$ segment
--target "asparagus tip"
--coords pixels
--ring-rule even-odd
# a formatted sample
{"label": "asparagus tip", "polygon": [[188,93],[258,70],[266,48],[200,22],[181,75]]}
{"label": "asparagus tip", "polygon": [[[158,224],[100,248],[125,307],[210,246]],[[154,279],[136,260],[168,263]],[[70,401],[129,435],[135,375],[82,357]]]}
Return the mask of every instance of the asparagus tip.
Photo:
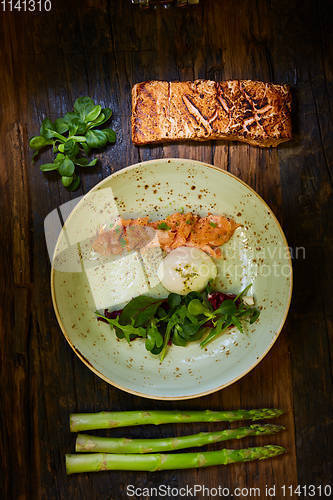
{"label": "asparagus tip", "polygon": [[284,410],[275,408],[264,408],[261,410],[253,410],[254,415],[253,415],[252,419],[253,421],[258,420],[265,418],[267,419],[280,417],[283,413],[284,415]]}
{"label": "asparagus tip", "polygon": [[262,460],[266,458],[277,456],[283,454],[287,451],[286,448],[283,447],[278,445],[266,445],[262,448],[264,448],[267,450],[267,454],[264,454],[261,458],[260,456],[259,460]]}
{"label": "asparagus tip", "polygon": [[266,434],[268,432],[274,434],[287,429],[284,425],[270,424],[253,424],[249,427],[255,431]]}

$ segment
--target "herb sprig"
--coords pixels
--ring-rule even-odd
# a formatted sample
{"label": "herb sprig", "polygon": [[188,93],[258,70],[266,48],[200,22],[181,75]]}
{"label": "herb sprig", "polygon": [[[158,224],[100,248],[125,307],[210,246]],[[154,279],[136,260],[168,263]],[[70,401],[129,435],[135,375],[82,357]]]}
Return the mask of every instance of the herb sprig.
{"label": "herb sprig", "polygon": [[[165,299],[158,299],[143,295],[132,299],[125,307],[117,318],[110,318],[97,312],[97,317],[113,326],[118,338],[125,338],[129,342],[137,337],[145,338],[145,348],[153,354],[160,354],[161,362],[166,354],[169,344],[184,346],[193,341],[203,339],[199,345],[203,348],[229,328],[235,326],[240,332],[244,331],[244,322],[252,324],[258,319],[260,312],[257,308],[248,305],[241,299],[252,285],[249,285],[237,295],[228,295],[214,291],[210,282],[203,292],[192,292],[185,296],[172,293]],[[220,294],[220,305],[215,308],[211,299],[212,295]]]}
{"label": "herb sprig", "polygon": [[80,184],[80,178],[75,169],[75,165],[82,167],[88,167],[93,166],[97,163],[97,158],[90,160],[88,157],[92,149],[96,149],[104,147],[108,143],[114,143],[116,139],[115,131],[109,128],[97,129],[111,118],[112,112],[110,108],[103,108],[99,105],[96,105],[90,97],[86,96],[77,99],[74,104],[74,111],[67,113],[53,122],[49,119],[45,118],[42,123],[40,129],[40,135],[32,137],[29,142],[30,147],[34,150],[33,159],[37,157],[40,151],[51,145],[56,156],[52,163],[45,163],[40,166],[40,170],[44,172],[51,171],[58,171],[61,177],[62,183],[65,187],[72,191],[76,190]]}

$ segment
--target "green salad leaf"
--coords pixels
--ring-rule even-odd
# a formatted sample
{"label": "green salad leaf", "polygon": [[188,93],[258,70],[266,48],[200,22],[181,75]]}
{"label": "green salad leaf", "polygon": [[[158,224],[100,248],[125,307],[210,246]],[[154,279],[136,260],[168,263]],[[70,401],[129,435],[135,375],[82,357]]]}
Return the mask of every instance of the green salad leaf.
{"label": "green salad leaf", "polygon": [[116,329],[121,331],[128,342],[133,338],[138,337],[146,337],[146,331],[144,328],[140,327],[135,327],[133,323],[135,323],[133,321],[130,323],[125,325],[121,324],[118,318],[113,319],[105,317],[106,316],[100,315],[98,316],[102,318],[105,320],[111,325],[115,327],[116,327]]}
{"label": "green salad leaf", "polygon": [[146,334],[146,338],[145,345],[146,349],[154,354],[158,354],[162,349],[163,343],[163,336],[159,330],[157,326],[157,324],[156,320],[152,319],[151,320],[149,326],[147,327]]}
{"label": "green salad leaf", "polygon": [[124,308],[116,319],[110,319],[96,311],[97,316],[110,324],[115,330],[118,338],[125,338],[128,342],[137,337],[145,337],[145,348],[154,355],[160,354],[160,360],[163,361],[170,343],[184,347],[190,342],[201,340],[200,344],[202,348],[219,336],[229,328],[233,326],[243,333],[245,321],[251,324],[258,319],[260,312],[257,308],[247,305],[242,298],[251,285],[247,287],[236,296],[222,294],[223,298],[220,306],[214,309],[210,300],[211,294],[216,293],[210,282],[203,292],[192,292],[184,296],[173,293],[168,294],[167,300],[144,295],[133,298]]}
{"label": "green salad leaf", "polygon": [[75,101],[74,106],[74,111],[78,114],[79,114],[82,120],[85,120],[88,114],[92,111],[95,106],[95,104],[91,97],[85,96],[84,97],[80,97]]}
{"label": "green salad leaf", "polygon": [[142,295],[134,298],[125,306],[120,315],[120,322],[123,324],[129,323],[133,319],[136,326],[143,326],[151,319],[155,316],[157,310],[164,300]]}
{"label": "green salad leaf", "polygon": [[58,165],[55,163],[45,163],[47,164],[43,164],[40,166],[40,170],[44,172],[56,170],[58,169]]}
{"label": "green salad leaf", "polygon": [[[116,133],[110,128],[99,129],[95,128],[105,123],[111,118],[112,112],[110,108],[102,108],[100,104],[95,104],[92,98],[86,96],[76,99],[73,112],[68,112],[62,117],[57,118],[53,123],[49,118],[45,118],[42,123],[40,129],[40,135],[32,137],[29,142],[29,146],[33,149],[33,160],[37,157],[41,150],[51,145],[56,156],[53,162],[43,164],[40,168],[43,172],[57,170],[61,177],[62,184],[72,191],[76,190],[80,184],[80,178],[75,171],[75,165],[79,167],[88,167],[96,165],[97,158],[90,160],[88,156],[91,150],[105,147],[109,143],[114,143],[116,140]],[[62,157],[58,157],[61,153]]]}

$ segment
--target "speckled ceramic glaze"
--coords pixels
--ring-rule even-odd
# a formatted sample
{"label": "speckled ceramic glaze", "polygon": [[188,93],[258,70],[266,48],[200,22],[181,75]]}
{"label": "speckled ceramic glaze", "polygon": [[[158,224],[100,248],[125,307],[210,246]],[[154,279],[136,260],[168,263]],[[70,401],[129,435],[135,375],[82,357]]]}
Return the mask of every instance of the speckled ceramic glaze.
{"label": "speckled ceramic glaze", "polygon": [[[160,159],[134,165],[117,172],[101,182],[82,199],[68,219],[59,237],[52,266],[51,279],[52,296],[57,319],[66,338],[76,353],[88,367],[107,382],[128,392],[155,399],[186,399],[208,394],[231,384],[250,371],[267,353],[280,333],[289,308],[292,286],[292,273],[290,256],[286,240],[279,224],[267,205],[252,189],[232,175],[215,167],[191,160],[177,159]],[[223,258],[216,261],[218,268],[217,287],[224,291],[238,292],[249,283],[253,284],[252,291],[257,305],[262,308],[260,319],[243,333],[233,328],[202,350],[197,342],[184,347],[171,346],[163,363],[145,350],[144,341],[140,339],[130,342],[118,341],[108,325],[96,321],[95,311],[105,307],[120,308],[134,296],[141,294],[162,295],[163,291],[156,275],[156,267],[162,255],[158,248],[151,254],[137,251],[111,258],[102,258],[91,253],[92,240],[101,226],[108,227],[117,216],[126,217],[149,216],[154,220],[168,215],[181,209],[204,215],[209,212],[231,216],[241,225],[227,244],[222,247]]]}

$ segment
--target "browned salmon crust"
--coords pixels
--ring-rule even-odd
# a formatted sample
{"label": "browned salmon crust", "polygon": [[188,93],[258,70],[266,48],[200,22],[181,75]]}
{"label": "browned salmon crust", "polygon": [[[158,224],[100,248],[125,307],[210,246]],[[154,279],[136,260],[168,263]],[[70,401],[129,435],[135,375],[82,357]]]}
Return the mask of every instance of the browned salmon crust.
{"label": "browned salmon crust", "polygon": [[165,142],[191,140],[201,141],[210,140],[231,140],[240,141],[263,147],[275,146],[291,139],[291,93],[288,85],[280,85],[248,80],[233,80],[221,82],[206,80],[196,80],[183,82],[149,81],[136,84],[132,90],[132,139],[134,144],[140,145]]}

